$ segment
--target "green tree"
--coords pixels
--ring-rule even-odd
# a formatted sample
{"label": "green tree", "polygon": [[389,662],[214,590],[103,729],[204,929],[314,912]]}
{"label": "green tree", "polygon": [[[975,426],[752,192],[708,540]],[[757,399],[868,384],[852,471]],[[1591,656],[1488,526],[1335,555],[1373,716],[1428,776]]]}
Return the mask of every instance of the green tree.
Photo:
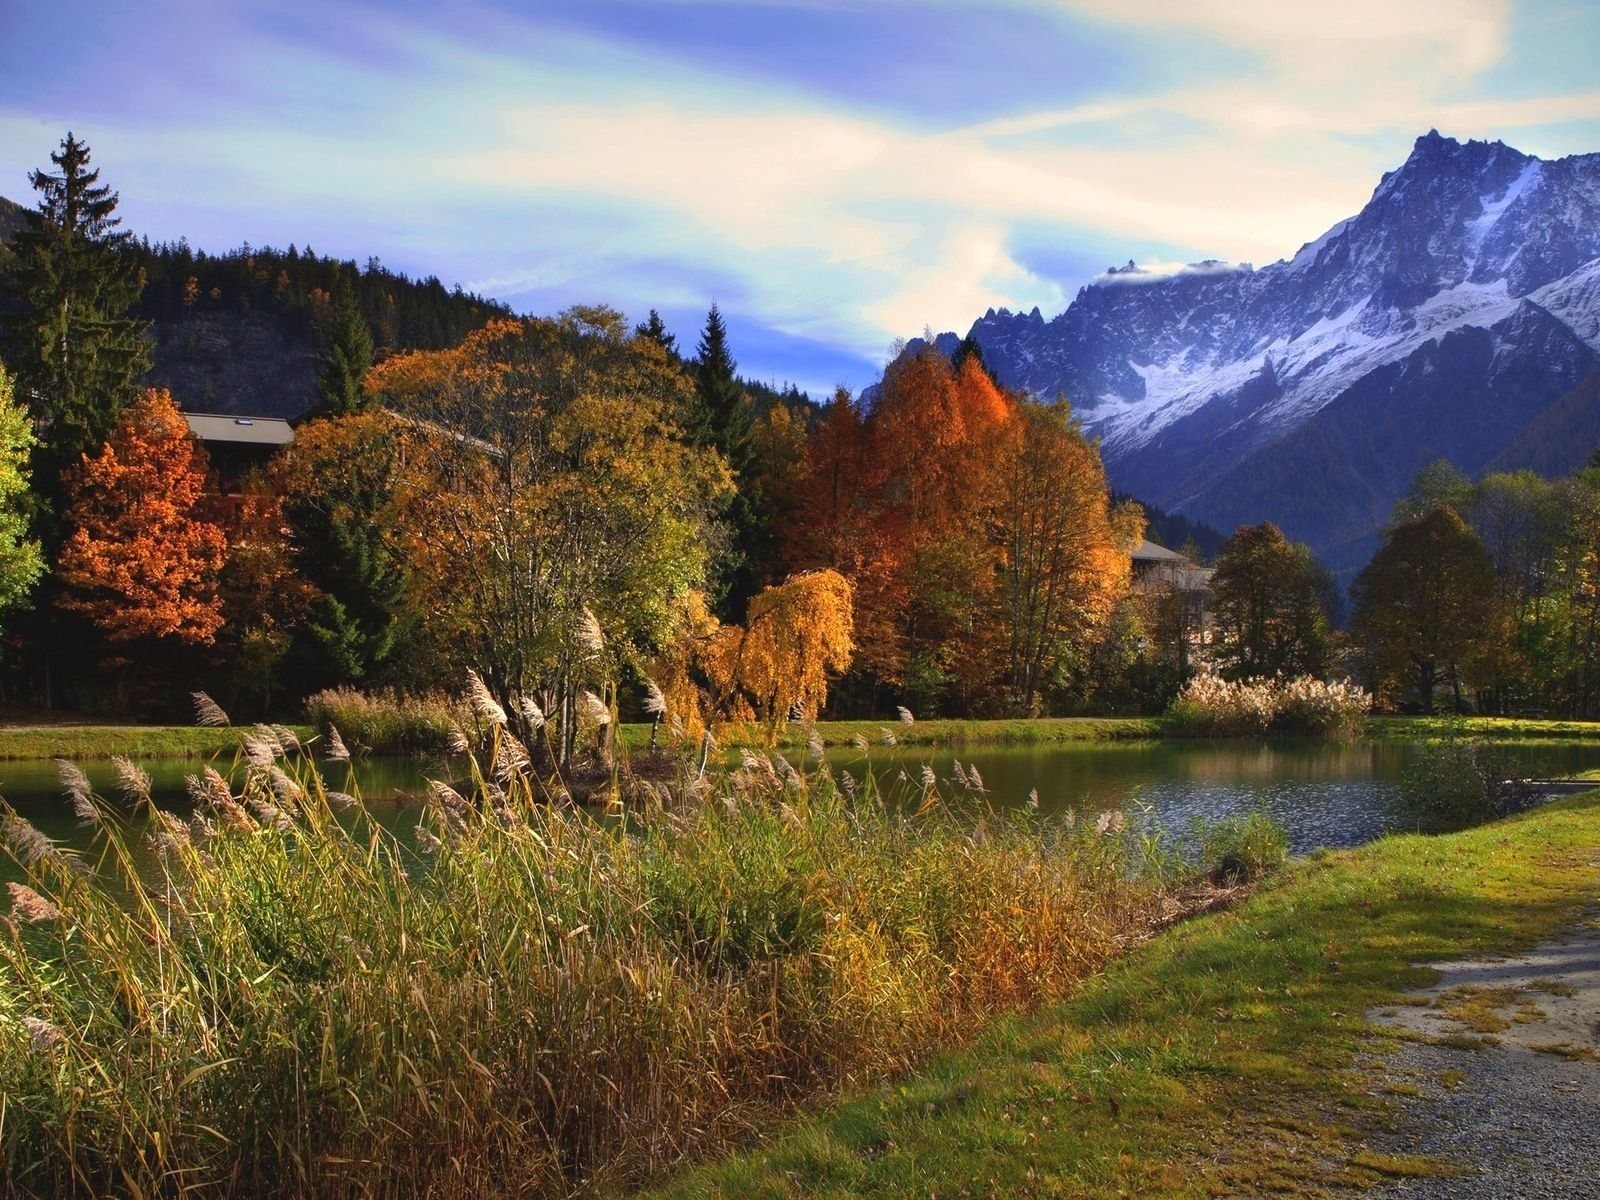
{"label": "green tree", "polygon": [[1326,670],[1329,651],[1329,621],[1321,599],[1321,574],[1307,546],[1290,542],[1274,523],[1241,527],[1223,543],[1212,581],[1214,610],[1222,637],[1221,658],[1224,676],[1241,679],[1276,676],[1320,675]]}
{"label": "green tree", "polygon": [[1492,678],[1508,631],[1492,561],[1481,542],[1453,508],[1444,505],[1398,524],[1354,583],[1353,629],[1363,649],[1371,682],[1377,689],[1392,692],[1414,686],[1424,711],[1432,713],[1435,689],[1442,683],[1451,686],[1459,703],[1462,688]]}
{"label": "green tree", "polygon": [[1445,458],[1430,462],[1418,471],[1407,494],[1398,501],[1390,519],[1388,529],[1392,530],[1402,523],[1428,514],[1440,506],[1448,506],[1460,513],[1466,512],[1474,499],[1474,487],[1473,482]]}
{"label": "green tree", "polygon": [[741,622],[748,602],[764,583],[763,563],[776,559],[770,548],[776,544],[771,525],[774,516],[761,507],[753,460],[753,415],[728,345],[726,325],[715,303],[709,311],[693,365],[695,384],[694,414],[689,431],[696,444],[718,450],[736,475],[736,490],[729,498],[724,518],[729,545],[721,558],[714,594],[717,616],[724,621]]}
{"label": "green tree", "polygon": [[344,291],[336,303],[328,335],[323,368],[319,384],[319,395],[322,412],[330,416],[339,416],[363,410],[370,406],[370,399],[363,391],[362,382],[373,361],[374,345],[371,331],[352,292]]}
{"label": "green tree", "polygon": [[752,416],[743,388],[736,375],[736,364],[728,345],[726,324],[715,303],[709,310],[693,366],[697,403],[696,419],[690,432],[700,444],[714,446],[736,471],[742,471],[748,462]]}
{"label": "green tree", "polygon": [[25,603],[31,590],[43,572],[44,563],[38,540],[28,537],[29,456],[34,440],[27,414],[15,400],[12,380],[0,364],[0,613],[13,610]]}
{"label": "green tree", "polygon": [[60,508],[63,474],[85,454],[97,452],[136,393],[136,381],[149,368],[148,324],[127,316],[142,287],[122,248],[129,236],[114,214],[119,198],[89,167],[90,149],[69,133],[51,159],[57,171],[34,170],[29,179],[39,194],[38,205],[13,240],[9,287],[15,310],[5,319],[4,332],[19,390],[39,434],[33,457],[33,481],[52,513]]}
{"label": "green tree", "polygon": [[668,331],[658,311],[652,307],[646,321],[635,326],[634,331],[636,336],[647,338],[655,342],[663,348],[670,357],[676,358],[678,353],[676,337]]}
{"label": "green tree", "polygon": [[303,684],[375,682],[391,676],[391,660],[403,635],[404,599],[408,581],[398,543],[401,536],[395,496],[403,475],[402,425],[389,413],[373,410],[310,422],[299,429],[291,453],[274,462],[274,490],[284,498],[295,570],[313,589],[296,649]]}

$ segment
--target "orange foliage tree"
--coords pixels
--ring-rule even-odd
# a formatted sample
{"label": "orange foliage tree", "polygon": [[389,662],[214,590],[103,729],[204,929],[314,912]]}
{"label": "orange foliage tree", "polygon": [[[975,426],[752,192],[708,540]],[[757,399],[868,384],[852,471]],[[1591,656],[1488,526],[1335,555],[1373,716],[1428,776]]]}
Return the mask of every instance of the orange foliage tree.
{"label": "orange foliage tree", "polygon": [[1095,637],[1127,583],[1128,561],[1110,526],[1104,473],[1097,449],[1072,423],[1065,406],[1026,404],[999,388],[974,356],[955,366],[929,346],[896,362],[886,372],[877,401],[869,411],[841,392],[826,409],[807,446],[806,469],[785,539],[793,568],[832,567],[853,584],[857,665],[864,676],[925,708],[945,704],[967,712],[995,706],[997,696],[1011,709],[1034,710],[1044,680],[1065,652]]}
{"label": "orange foliage tree", "polygon": [[553,320],[494,321],[452,350],[395,356],[372,370],[366,383],[399,414],[410,464],[398,497],[413,604],[499,697],[537,697],[545,713],[561,715],[562,756],[571,754],[584,689],[614,687],[620,671],[663,640],[674,624],[674,602],[705,581],[711,516],[731,482],[720,455],[686,444],[682,422],[693,396],[691,383],[650,338],[632,336],[618,314],[606,309],[574,309]]}
{"label": "orange foliage tree", "polygon": [[89,618],[113,645],[145,639],[168,639],[176,643],[210,644],[223,621],[217,581],[227,552],[223,530],[199,514],[207,476],[207,459],[165,390],[146,391],[125,411],[99,455],[84,458],[70,475],[67,520],[70,531],[58,559],[58,575],[68,590],[60,604]]}
{"label": "orange foliage tree", "polygon": [[1049,670],[1068,652],[1081,652],[1104,631],[1129,583],[1131,563],[1110,509],[1106,477],[1098,451],[1075,424],[1065,403],[1047,404],[1025,402],[1002,450],[996,514],[1000,584],[996,597],[997,622],[1005,636],[1006,688],[1017,711],[1036,714]]}

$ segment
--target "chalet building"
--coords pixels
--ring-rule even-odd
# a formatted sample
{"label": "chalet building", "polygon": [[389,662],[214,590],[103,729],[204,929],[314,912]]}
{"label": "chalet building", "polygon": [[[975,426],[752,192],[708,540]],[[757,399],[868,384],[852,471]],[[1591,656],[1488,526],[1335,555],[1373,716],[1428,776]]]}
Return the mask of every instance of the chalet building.
{"label": "chalet building", "polygon": [[1147,591],[1170,588],[1193,594],[1209,593],[1213,569],[1200,566],[1183,555],[1145,539],[1131,553],[1132,580],[1135,590]]}
{"label": "chalet building", "polygon": [[1152,620],[1151,635],[1162,644],[1183,670],[1191,663],[1204,658],[1214,639],[1215,625],[1211,605],[1211,585],[1214,569],[1201,566],[1183,555],[1143,539],[1131,553],[1132,590],[1148,600],[1147,610]]}
{"label": "chalet building", "polygon": [[282,447],[293,441],[294,433],[289,421],[278,418],[249,417],[185,412],[183,416],[192,435],[204,445],[221,494],[225,496],[237,492],[244,478],[253,469],[264,464]]}

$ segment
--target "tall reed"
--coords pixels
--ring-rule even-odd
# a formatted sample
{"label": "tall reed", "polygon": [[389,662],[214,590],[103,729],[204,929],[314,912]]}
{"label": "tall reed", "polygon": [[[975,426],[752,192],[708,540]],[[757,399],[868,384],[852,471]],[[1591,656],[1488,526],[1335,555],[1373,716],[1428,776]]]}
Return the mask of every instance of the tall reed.
{"label": "tall reed", "polygon": [[125,772],[134,811],[90,793],[81,776],[67,772],[81,814],[94,825],[93,850],[79,855],[53,845],[10,809],[2,809],[6,846],[24,873],[0,932],[0,1186],[7,1194],[47,1196],[558,1196],[621,1185],[740,1136],[785,1103],[903,1067],[933,1046],[962,1040],[988,1015],[1058,998],[1150,926],[1168,896],[1129,871],[1119,830],[1022,813],[1006,817],[940,783],[886,799],[868,778],[840,788],[824,763],[807,777],[784,760],[756,755],[722,778],[702,779],[691,761],[673,784],[640,783],[619,818],[603,820],[549,799],[502,728],[468,784],[438,784],[413,838],[394,835],[370,818],[359,797],[327,791],[305,752],[265,727],[253,732],[230,777],[209,768],[190,783],[196,810],[189,822],[150,807],[147,781]]}

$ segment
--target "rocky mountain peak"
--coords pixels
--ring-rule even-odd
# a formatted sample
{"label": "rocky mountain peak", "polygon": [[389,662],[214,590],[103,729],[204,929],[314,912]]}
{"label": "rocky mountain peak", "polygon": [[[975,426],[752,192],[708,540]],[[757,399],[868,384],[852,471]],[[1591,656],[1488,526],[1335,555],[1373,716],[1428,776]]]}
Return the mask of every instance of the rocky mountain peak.
{"label": "rocky mountain peak", "polygon": [[[1290,259],[1255,270],[1209,260],[1163,276],[1131,262],[1082,287],[1067,309],[1053,318],[991,310],[970,329],[1003,384],[1044,396],[1067,395],[1090,431],[1100,436],[1115,486],[1173,510],[1229,527],[1241,520],[1279,519],[1292,534],[1323,548],[1367,540],[1420,463],[1447,452],[1468,472],[1491,460],[1523,424],[1600,365],[1600,153],[1547,162],[1496,141],[1460,141],[1430,129],[1400,166],[1384,175],[1363,209],[1305,245]],[[1311,440],[1317,463],[1273,476],[1262,465]],[[1319,502],[1307,505],[1307,469],[1341,481]],[[1372,428],[1387,421],[1404,430],[1394,443],[1369,443]],[[1450,427],[1434,429],[1400,420],[1420,411]]]}

